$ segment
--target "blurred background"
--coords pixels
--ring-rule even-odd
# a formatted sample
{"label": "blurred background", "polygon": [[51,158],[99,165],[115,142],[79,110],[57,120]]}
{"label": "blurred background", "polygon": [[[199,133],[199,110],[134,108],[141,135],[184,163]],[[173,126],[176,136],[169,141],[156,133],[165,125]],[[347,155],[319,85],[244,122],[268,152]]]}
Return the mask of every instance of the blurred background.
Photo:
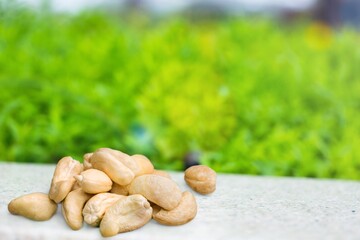
{"label": "blurred background", "polygon": [[101,147],[111,147],[131,154],[140,153],[149,157],[157,168],[180,170],[187,164],[197,162],[211,166],[215,171],[247,174],[355,179],[360,179],[360,1],[354,0],[221,0],[130,0],[80,1],[0,0],[0,161],[54,163],[67,154],[81,161],[83,154]]}

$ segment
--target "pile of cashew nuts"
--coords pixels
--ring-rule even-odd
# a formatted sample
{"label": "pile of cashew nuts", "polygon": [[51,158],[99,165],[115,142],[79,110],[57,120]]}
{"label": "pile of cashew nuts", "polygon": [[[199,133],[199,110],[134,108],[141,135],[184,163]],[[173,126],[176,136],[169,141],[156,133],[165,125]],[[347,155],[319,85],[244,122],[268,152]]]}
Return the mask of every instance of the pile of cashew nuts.
{"label": "pile of cashew nuts", "polygon": [[[38,221],[44,221],[49,219],[56,213],[58,204],[61,203],[63,216],[68,226],[74,230],[79,230],[83,225],[83,220],[91,226],[100,228],[100,232],[105,238],[121,233],[135,230],[143,226],[152,219],[162,224],[172,226],[185,224],[193,219],[197,213],[197,204],[194,195],[188,191],[182,192],[178,185],[172,180],[169,174],[164,171],[156,170],[150,160],[143,155],[129,155],[120,151],[108,148],[99,148],[95,152],[85,154],[83,164],[70,157],[64,157],[57,163],[48,194],[42,193],[33,193],[24,195],[9,202],[8,209],[10,213]],[[195,191],[202,194],[208,194],[214,192],[216,188],[216,173],[209,167],[202,165],[198,165],[188,168],[185,172],[184,180]]]}

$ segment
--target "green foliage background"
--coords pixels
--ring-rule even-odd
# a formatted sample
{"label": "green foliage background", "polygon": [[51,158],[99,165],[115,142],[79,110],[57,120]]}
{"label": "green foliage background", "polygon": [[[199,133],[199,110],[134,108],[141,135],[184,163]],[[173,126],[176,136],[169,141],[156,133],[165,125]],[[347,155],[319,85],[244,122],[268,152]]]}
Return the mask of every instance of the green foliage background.
{"label": "green foliage background", "polygon": [[135,14],[121,17],[90,11],[72,15],[37,12],[18,7],[9,9],[0,8],[0,159],[8,161],[49,163],[55,162],[65,155],[71,155],[78,159],[85,153],[100,147],[111,147],[130,153],[141,153],[149,156],[158,168],[181,169],[183,156],[190,151],[201,151],[201,163],[211,165],[216,171],[253,174],[360,179],[360,55],[359,34],[349,29],[332,32],[324,26],[309,24],[283,26],[272,20],[248,18],[226,18],[214,21],[196,21],[177,16],[158,20]]}

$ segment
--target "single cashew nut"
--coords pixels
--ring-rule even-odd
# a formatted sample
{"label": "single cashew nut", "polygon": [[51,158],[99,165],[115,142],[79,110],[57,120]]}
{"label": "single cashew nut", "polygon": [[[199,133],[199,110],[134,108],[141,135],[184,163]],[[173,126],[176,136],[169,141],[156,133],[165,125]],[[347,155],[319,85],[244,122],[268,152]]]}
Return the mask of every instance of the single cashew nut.
{"label": "single cashew nut", "polygon": [[103,237],[108,237],[113,236],[119,233],[125,232],[132,231],[141,227],[151,220],[152,213],[152,209],[149,202],[142,196],[138,194],[125,197],[119,200],[114,204],[106,210],[105,214],[100,224],[100,231]]}
{"label": "single cashew nut", "polygon": [[84,154],[83,158],[83,162],[84,170],[91,169],[92,167],[91,162],[90,164],[90,159],[93,153],[87,153],[85,154]]}
{"label": "single cashew nut", "polygon": [[82,227],[83,223],[83,221],[82,210],[85,204],[92,196],[91,194],[86,193],[81,189],[77,189],[75,190],[70,192],[65,199],[62,204],[62,213],[66,222],[70,228],[74,230],[78,230]]}
{"label": "single cashew nut", "polygon": [[131,158],[131,156],[118,150],[116,150],[109,148],[101,148],[97,150],[100,151],[106,151],[113,155],[116,158],[132,171],[134,174],[139,171],[140,171],[138,164]]}
{"label": "single cashew nut", "polygon": [[129,194],[129,186],[131,185],[120,185],[115,183],[114,182],[110,191],[112,193],[120,195],[128,196]]}
{"label": "single cashew nut", "polygon": [[112,187],[112,182],[110,178],[103,172],[99,170],[95,169],[89,169],[87,170],[82,172],[78,175],[74,176],[74,177],[77,181],[77,182],[81,187],[84,192],[92,194],[95,194],[109,191]]}
{"label": "single cashew nut", "polygon": [[[118,153],[114,150],[111,150],[102,148],[94,152],[90,159],[90,162],[93,168],[100,170],[104,172],[109,176],[111,180],[120,185],[126,185],[130,183],[134,179],[135,175],[133,171],[128,167],[120,160],[119,156],[122,156],[122,154]],[[137,164],[133,162],[129,156],[129,158],[133,164]]]}
{"label": "single cashew nut", "polygon": [[208,194],[214,192],[216,188],[216,172],[207,166],[201,165],[197,165],[189,168],[185,171],[185,175],[184,178],[186,182],[193,190],[202,194]]}
{"label": "single cashew nut", "polygon": [[171,210],[175,208],[179,204],[181,199],[182,193],[180,189],[175,182],[168,178],[156,175],[150,174],[146,174],[135,178],[130,185],[129,190],[129,194],[140,194],[150,201],[158,205],[162,208],[167,210]]}
{"label": "single cashew nut", "polygon": [[108,207],[112,206],[115,202],[125,197],[121,195],[109,193],[101,193],[94,196],[88,200],[82,212],[84,217],[84,221],[88,224],[95,227],[99,225]]}
{"label": "single cashew nut", "polygon": [[81,163],[77,161],[70,157],[64,157],[57,163],[52,180],[51,186],[49,192],[49,197],[57,203],[61,202],[67,195],[71,190],[76,180],[73,176],[78,174],[84,169]]}
{"label": "single cashew nut", "polygon": [[135,172],[135,176],[141,176],[139,175],[149,174],[153,173],[154,169],[154,167],[150,160],[145,156],[144,155],[136,154],[137,155],[132,155],[131,158],[136,162],[139,167],[139,171]]}
{"label": "single cashew nut", "polygon": [[171,179],[171,178],[170,174],[162,170],[160,170],[154,169],[153,173],[151,174],[156,175],[157,175],[165,177]]}
{"label": "single cashew nut", "polygon": [[12,200],[8,205],[8,211],[12,214],[16,215],[20,215],[32,220],[40,221],[44,221],[50,219],[56,212],[57,208],[57,204],[49,198],[48,194],[42,193],[32,193],[24,195]]}
{"label": "single cashew nut", "polygon": [[185,191],[187,192],[183,192],[181,200],[178,206],[172,210],[168,211],[162,209],[156,212],[153,212],[153,219],[162,224],[167,225],[175,226],[176,225],[181,225],[186,223],[190,221],[196,216],[197,212],[197,206],[195,198],[191,192]]}

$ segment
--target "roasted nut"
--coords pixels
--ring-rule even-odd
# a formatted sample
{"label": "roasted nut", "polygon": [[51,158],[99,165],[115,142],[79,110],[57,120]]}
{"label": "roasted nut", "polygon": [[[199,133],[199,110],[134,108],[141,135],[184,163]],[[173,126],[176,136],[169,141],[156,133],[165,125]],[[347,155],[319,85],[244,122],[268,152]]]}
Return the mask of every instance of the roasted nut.
{"label": "roasted nut", "polygon": [[216,188],[216,172],[210,168],[206,166],[202,165],[196,165],[198,166],[193,166],[189,168],[185,171],[185,175],[184,178],[187,184],[194,190],[202,194],[208,194],[214,192]]}
{"label": "roasted nut", "polygon": [[86,193],[81,189],[77,189],[75,190],[70,192],[65,199],[62,204],[62,213],[66,222],[70,228],[74,230],[78,230],[82,227],[83,223],[83,221],[82,210],[85,204],[92,196],[91,194]]}
{"label": "roasted nut", "polygon": [[124,185],[124,186],[114,183],[113,182],[112,189],[111,188],[110,192],[113,193],[126,196],[129,195],[129,185]]}
{"label": "roasted nut", "polygon": [[12,200],[8,205],[8,211],[12,214],[16,215],[20,215],[32,220],[40,221],[44,221],[50,219],[55,213],[57,209],[57,204],[49,198],[48,194],[42,193],[32,193],[24,195]]}
{"label": "roasted nut", "polygon": [[129,194],[140,194],[150,201],[158,205],[162,208],[167,210],[171,210],[175,208],[179,203],[181,199],[182,193],[176,183],[170,179],[158,175],[146,174],[135,178],[130,185],[129,190]]}
{"label": "roasted nut", "polygon": [[132,231],[141,227],[151,220],[152,212],[152,208],[150,207],[150,203],[142,196],[137,194],[126,197],[119,200],[114,204],[106,210],[105,214],[100,224],[100,231],[103,237],[108,237],[113,236],[119,233],[125,232]]}
{"label": "roasted nut", "polygon": [[[90,163],[93,168],[100,170],[104,172],[109,176],[111,180],[120,185],[126,185],[130,183],[134,179],[135,175],[133,171],[122,162],[128,163],[130,161],[121,161],[119,156],[123,156],[123,154],[114,150],[110,149],[101,148],[94,152],[90,159]],[[129,160],[133,163],[130,164],[136,164],[129,156]],[[126,156],[122,158],[126,159]]]}
{"label": "roasted nut", "polygon": [[144,155],[136,154],[137,155],[132,155],[131,158],[136,162],[139,167],[139,171],[135,172],[135,176],[141,176],[139,175],[149,174],[153,173],[154,169],[154,167],[150,160],[145,156]]}
{"label": "roasted nut", "polygon": [[164,210],[165,209],[158,210],[153,212],[153,219],[162,224],[167,225],[172,225],[172,226],[185,224],[186,223],[190,221],[196,216],[197,212],[197,206],[195,198],[190,192],[186,191],[187,192],[183,192],[181,200],[178,206],[172,210],[168,211]]}
{"label": "roasted nut", "polygon": [[95,169],[89,169],[85,171],[84,171],[79,175],[74,176],[80,186],[84,192],[92,194],[95,194],[109,191],[112,187],[112,182],[110,178],[103,172],[99,170]]}
{"label": "roasted nut", "polygon": [[84,169],[81,163],[77,161],[70,157],[63,157],[58,163],[54,172],[50,189],[49,193],[49,197],[57,203],[61,202],[67,195],[71,190],[76,180],[73,176],[78,174]]}
{"label": "roasted nut", "polygon": [[124,197],[126,197],[121,195],[109,193],[101,193],[94,196],[88,200],[82,212],[84,217],[84,221],[88,224],[95,227],[99,225],[101,220],[103,217],[107,208],[111,206],[117,201]]}
{"label": "roasted nut", "polygon": [[157,175],[165,177],[171,179],[171,176],[166,172],[162,170],[160,170],[154,169],[153,173],[151,174],[156,175]]}

